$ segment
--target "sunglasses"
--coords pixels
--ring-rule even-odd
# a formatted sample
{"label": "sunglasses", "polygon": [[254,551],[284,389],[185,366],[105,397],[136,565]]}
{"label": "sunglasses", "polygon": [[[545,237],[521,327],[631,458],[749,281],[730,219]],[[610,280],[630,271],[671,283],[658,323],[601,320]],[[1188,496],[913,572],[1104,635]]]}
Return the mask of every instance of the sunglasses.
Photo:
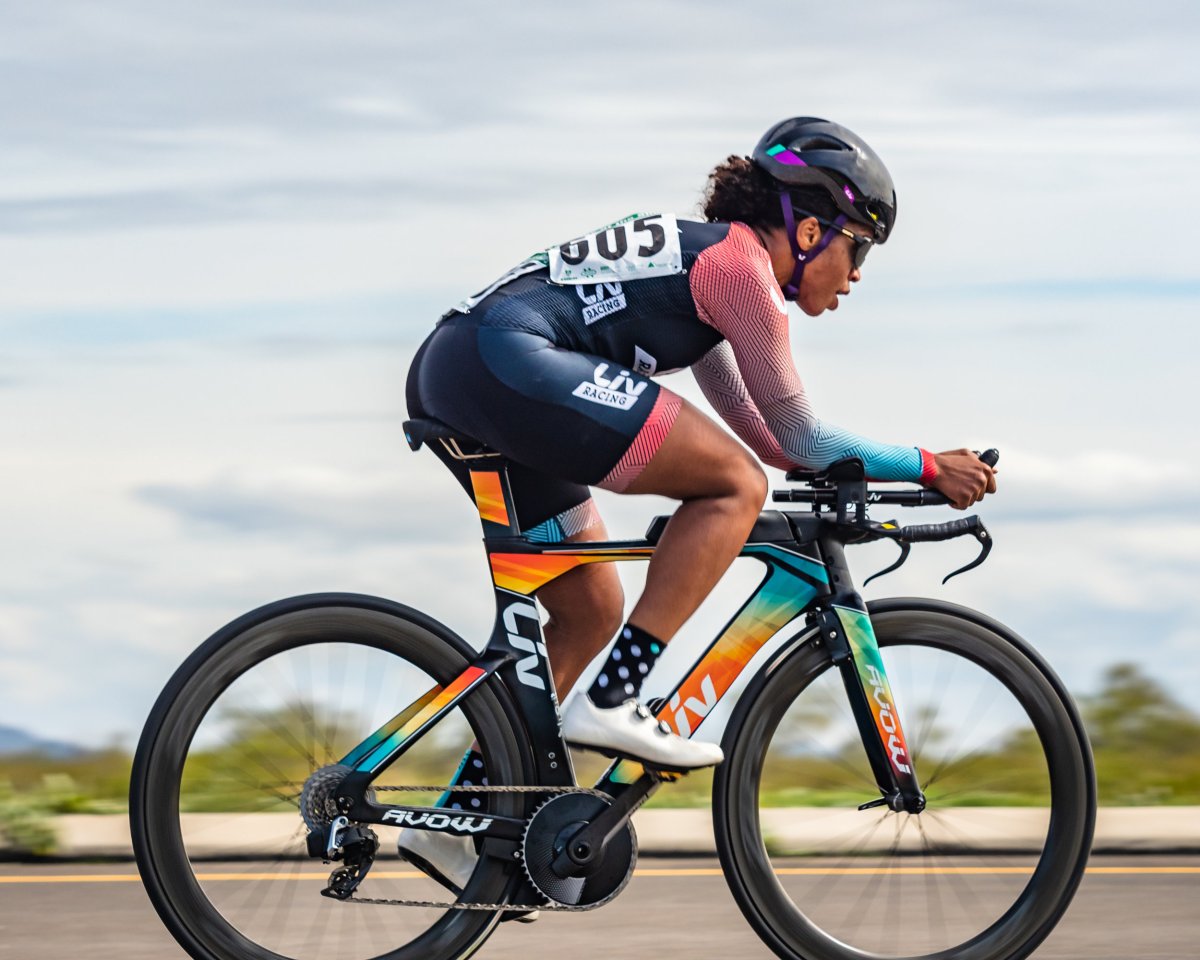
{"label": "sunglasses", "polygon": [[861,269],[867,255],[874,244],[874,239],[853,232],[842,225],[828,221],[804,210],[796,209],[796,213],[805,217],[814,217],[823,227],[835,230],[851,240],[853,244],[852,261],[856,269]]}

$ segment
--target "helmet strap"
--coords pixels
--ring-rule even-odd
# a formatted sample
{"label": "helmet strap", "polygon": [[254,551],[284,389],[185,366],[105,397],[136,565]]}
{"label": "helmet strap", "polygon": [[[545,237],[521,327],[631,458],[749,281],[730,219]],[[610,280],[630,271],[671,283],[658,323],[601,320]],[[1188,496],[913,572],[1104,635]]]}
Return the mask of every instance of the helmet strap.
{"label": "helmet strap", "polygon": [[[788,238],[792,255],[795,259],[795,267],[789,281],[782,288],[785,299],[794,300],[799,296],[802,277],[806,265],[822,252],[833,238],[836,230],[826,228],[816,246],[808,252],[801,251],[796,235],[797,231],[792,199],[789,192],[783,190],[780,194],[784,223]],[[833,227],[843,227],[848,218],[840,214],[833,223]]]}

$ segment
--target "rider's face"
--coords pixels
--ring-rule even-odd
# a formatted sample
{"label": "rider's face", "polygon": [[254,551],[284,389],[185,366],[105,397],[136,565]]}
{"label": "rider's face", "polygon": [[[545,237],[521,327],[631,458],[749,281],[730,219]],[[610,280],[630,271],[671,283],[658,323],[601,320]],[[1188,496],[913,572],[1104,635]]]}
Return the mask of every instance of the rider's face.
{"label": "rider's face", "polygon": [[[827,310],[836,310],[839,304],[838,297],[850,294],[850,284],[861,280],[861,272],[854,264],[854,241],[836,231],[826,248],[807,264],[803,274],[797,303],[806,314],[815,317]],[[820,239],[822,228],[814,218],[808,218],[797,225],[797,237],[802,249],[812,249]],[[870,231],[865,227],[851,222],[846,228],[861,236],[870,236]]]}

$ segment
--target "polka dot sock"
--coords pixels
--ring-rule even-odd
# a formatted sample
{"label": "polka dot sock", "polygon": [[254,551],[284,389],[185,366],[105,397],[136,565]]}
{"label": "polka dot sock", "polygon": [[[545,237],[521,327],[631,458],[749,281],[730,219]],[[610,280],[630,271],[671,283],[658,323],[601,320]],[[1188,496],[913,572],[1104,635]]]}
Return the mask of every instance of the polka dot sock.
{"label": "polka dot sock", "polygon": [[[488,782],[481,753],[473,745],[465,754],[454,776],[450,782],[451,786],[487,786]],[[460,792],[452,789],[441,796],[435,805],[456,810],[475,810],[486,807],[487,793]]]}
{"label": "polka dot sock", "polygon": [[638,695],[643,682],[666,645],[645,631],[628,623],[620,632],[606,662],[588,690],[588,696],[598,707],[609,708],[617,706],[627,699]]}

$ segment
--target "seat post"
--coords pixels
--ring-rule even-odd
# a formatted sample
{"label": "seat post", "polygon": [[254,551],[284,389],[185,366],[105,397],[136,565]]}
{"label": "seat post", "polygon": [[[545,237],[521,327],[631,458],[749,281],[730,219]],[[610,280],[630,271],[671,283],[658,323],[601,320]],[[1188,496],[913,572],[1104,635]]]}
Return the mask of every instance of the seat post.
{"label": "seat post", "polygon": [[421,417],[406,420],[403,425],[406,440],[413,451],[418,451],[423,444],[439,443],[450,457],[466,465],[469,473],[472,496],[480,516],[485,540],[516,537],[520,533],[508,475],[508,460],[503,454],[491,449],[484,443],[432,417]]}
{"label": "seat post", "polygon": [[470,478],[473,498],[480,516],[485,541],[498,538],[517,537],[520,532],[508,475],[508,460],[500,454],[474,460],[470,464]]}

